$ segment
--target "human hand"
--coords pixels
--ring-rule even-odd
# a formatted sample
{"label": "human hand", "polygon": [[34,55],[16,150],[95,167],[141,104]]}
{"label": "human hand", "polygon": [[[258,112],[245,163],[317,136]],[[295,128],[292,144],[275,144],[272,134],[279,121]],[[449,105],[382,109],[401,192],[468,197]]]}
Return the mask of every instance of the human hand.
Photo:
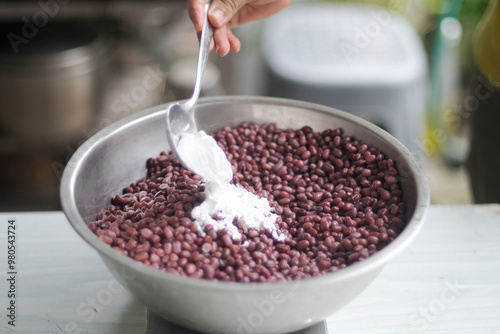
{"label": "human hand", "polygon": [[[231,29],[239,25],[252,21],[258,20],[272,15],[282,10],[290,4],[292,0],[212,0],[208,15],[210,22],[214,28],[214,47],[218,55],[222,57],[228,54],[230,51],[237,52],[241,49],[241,44],[238,38],[232,34]],[[204,7],[207,0],[188,0],[187,6],[189,16],[194,25],[195,29],[198,33],[202,30],[204,19]]]}

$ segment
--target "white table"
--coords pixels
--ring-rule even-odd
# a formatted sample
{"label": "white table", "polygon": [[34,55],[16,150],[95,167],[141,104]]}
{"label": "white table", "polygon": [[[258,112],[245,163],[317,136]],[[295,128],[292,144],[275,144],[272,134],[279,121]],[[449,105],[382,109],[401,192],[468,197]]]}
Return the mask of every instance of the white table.
{"label": "white table", "polygon": [[[482,205],[478,206],[434,206],[430,209],[425,227],[412,245],[387,265],[373,283],[347,307],[327,319],[330,334],[449,333],[500,334],[500,205]],[[13,328],[18,333],[67,333],[130,334],[145,333],[145,307],[116,282],[93,249],[84,242],[73,230],[61,212],[39,213],[0,213],[0,333],[10,333]],[[6,233],[9,218],[17,219],[16,328],[8,326],[7,307],[10,300],[6,297],[9,289],[8,278]]]}

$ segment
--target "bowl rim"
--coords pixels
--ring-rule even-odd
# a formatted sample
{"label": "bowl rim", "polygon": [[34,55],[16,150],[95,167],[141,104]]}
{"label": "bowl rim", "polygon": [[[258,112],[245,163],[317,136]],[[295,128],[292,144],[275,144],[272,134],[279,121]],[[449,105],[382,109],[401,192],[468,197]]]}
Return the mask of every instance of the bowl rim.
{"label": "bowl rim", "polygon": [[373,133],[400,152],[408,168],[410,168],[416,181],[417,193],[415,208],[412,216],[402,232],[389,244],[382,249],[363,261],[352,264],[342,269],[319,276],[289,281],[255,283],[228,282],[187,277],[169,273],[147,266],[140,262],[121,254],[103,242],[89,229],[78,211],[75,195],[75,182],[83,162],[95,146],[104,141],[116,131],[133,125],[151,117],[156,117],[160,114],[165,112],[167,106],[178,101],[175,101],[145,109],[115,122],[96,133],[79,147],[68,162],[63,172],[60,187],[60,198],[63,211],[71,225],[80,236],[102,256],[117,262],[124,267],[129,267],[134,270],[163,281],[194,287],[215,289],[219,291],[234,292],[249,292],[279,289],[289,289],[298,283],[302,286],[323,284],[336,280],[343,281],[357,276],[362,272],[369,272],[379,267],[383,267],[387,262],[405,249],[416,237],[423,226],[430,202],[430,192],[425,173],[411,152],[395,138],[384,130],[373,124],[352,114],[330,107],[310,102],[282,98],[255,96],[215,96],[213,97],[201,97],[198,102],[199,105],[236,103],[252,103],[306,109],[332,115],[358,125]]}

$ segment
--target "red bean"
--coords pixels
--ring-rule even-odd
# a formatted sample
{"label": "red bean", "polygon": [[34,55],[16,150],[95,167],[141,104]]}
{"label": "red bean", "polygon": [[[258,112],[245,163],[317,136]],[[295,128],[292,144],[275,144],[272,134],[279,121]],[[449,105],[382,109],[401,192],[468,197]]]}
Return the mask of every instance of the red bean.
{"label": "red bean", "polygon": [[141,252],[137,254],[136,255],[134,258],[139,261],[143,261],[149,258],[149,254],[148,253],[144,251],[145,252]]}
{"label": "red bean", "polygon": [[296,247],[297,247],[298,250],[301,251],[307,248],[308,246],[309,248],[309,244],[310,244],[308,240],[302,240],[298,242]]}
{"label": "red bean", "polygon": [[209,253],[212,249],[212,247],[210,243],[204,243],[201,247],[201,251],[204,253]]}
{"label": "red bean", "polygon": [[229,234],[225,234],[222,236],[222,240],[225,246],[229,248],[229,247],[233,246],[233,243],[231,238]]}
{"label": "red bean", "polygon": [[349,255],[347,261],[348,259],[348,263],[352,263],[357,261],[359,259],[360,255],[360,253],[356,252],[357,253],[353,253]]}
{"label": "red bean", "polygon": [[263,229],[243,230],[242,222],[238,221],[237,226],[243,236],[241,240],[233,240],[230,234],[216,231],[210,225],[200,232],[190,217],[190,210],[203,201],[203,186],[201,177],[183,169],[172,154],[163,151],[159,157],[147,159],[148,175],[125,187],[123,193],[112,198],[112,204],[87,226],[104,242],[110,244],[117,252],[169,273],[198,278],[245,282],[279,281],[305,278],[339,270],[350,264],[367,258],[395,239],[404,226],[405,210],[395,162],[380,151],[344,134],[339,128],[318,133],[308,126],[297,130],[277,128],[273,125],[245,123],[236,128],[226,127],[213,135],[236,169],[233,182],[242,186],[269,200],[279,218],[277,223],[287,237],[284,242],[277,242]]}
{"label": "red bean", "polygon": [[145,238],[147,239],[151,239],[154,235],[154,233],[148,228],[144,228],[140,230],[140,235]]}
{"label": "red bean", "polygon": [[107,244],[112,244],[113,242],[113,238],[107,235],[103,234],[99,237],[103,242],[105,242]]}
{"label": "red bean", "polygon": [[129,251],[130,251],[136,248],[137,244],[137,241],[133,239],[130,239],[125,245],[125,249]]}
{"label": "red bean", "polygon": [[349,211],[353,209],[354,207],[354,205],[352,203],[348,202],[344,204],[343,208],[345,211]]}
{"label": "red bean", "polygon": [[192,263],[187,263],[186,266],[185,270],[188,275],[192,275],[196,270],[197,269],[196,265],[195,265]]}
{"label": "red bean", "polygon": [[343,247],[347,250],[352,250],[353,246],[350,240],[348,239],[343,239],[342,242]]}

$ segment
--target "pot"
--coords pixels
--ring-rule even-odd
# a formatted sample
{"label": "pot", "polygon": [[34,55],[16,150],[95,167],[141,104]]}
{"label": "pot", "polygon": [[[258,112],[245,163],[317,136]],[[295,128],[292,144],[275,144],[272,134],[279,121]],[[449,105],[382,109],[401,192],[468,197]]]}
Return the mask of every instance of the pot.
{"label": "pot", "polygon": [[22,138],[23,142],[33,146],[41,145],[46,146],[67,143],[82,137],[82,130],[92,122],[100,110],[105,80],[105,66],[109,58],[111,39],[110,34],[98,25],[87,22],[49,22],[47,25],[29,30],[26,25],[16,24],[5,24],[1,26],[4,38],[0,42],[0,128],[10,137]]}

